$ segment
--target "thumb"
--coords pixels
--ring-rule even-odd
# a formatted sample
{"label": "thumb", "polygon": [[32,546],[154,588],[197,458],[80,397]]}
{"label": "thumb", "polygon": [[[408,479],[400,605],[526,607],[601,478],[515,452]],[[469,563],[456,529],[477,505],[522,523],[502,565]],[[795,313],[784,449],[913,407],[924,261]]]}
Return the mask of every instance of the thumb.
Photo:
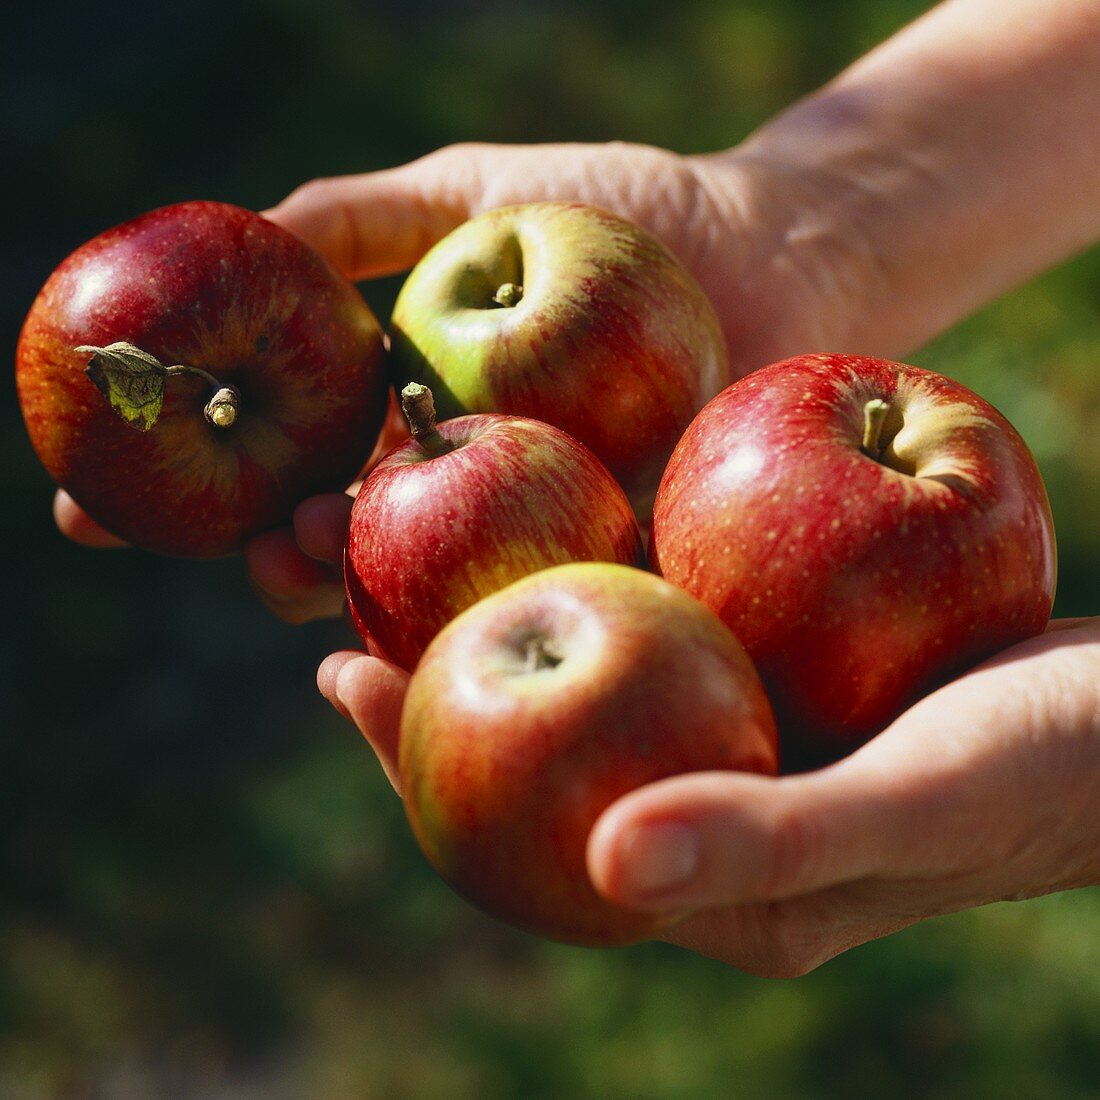
{"label": "thumb", "polygon": [[606,810],[594,826],[588,842],[588,870],[596,889],[617,904],[640,909],[682,910],[781,900],[874,874],[889,864],[891,838],[898,836],[900,805],[888,792],[892,784],[862,780],[855,771],[838,765],[817,772],[778,778],[741,773],[705,772],[659,781],[623,797]]}
{"label": "thumb", "polygon": [[480,155],[475,147],[450,147],[399,167],[364,174],[318,179],[302,185],[263,216],[289,230],[327,258],[345,276],[354,281],[396,273],[412,267],[431,246],[467,219],[481,192]]}

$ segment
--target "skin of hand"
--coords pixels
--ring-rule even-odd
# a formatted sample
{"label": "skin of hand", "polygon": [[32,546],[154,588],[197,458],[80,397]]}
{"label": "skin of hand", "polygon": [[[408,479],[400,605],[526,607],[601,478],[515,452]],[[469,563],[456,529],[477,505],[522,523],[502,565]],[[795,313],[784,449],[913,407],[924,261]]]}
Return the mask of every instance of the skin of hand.
{"label": "skin of hand", "polygon": [[[664,780],[627,795],[606,810],[589,836],[588,867],[596,888],[614,902],[636,908],[695,913],[664,936],[668,941],[765,977],[800,976],[847,949],[936,915],[999,900],[1019,899],[1100,882],[1100,666],[1100,618],[1053,622],[1045,634],[1012,647],[923,699],[855,753],[827,768],[778,778],[732,773],[701,773]],[[351,651],[332,654],[318,670],[319,688],[367,737],[396,788],[397,727],[408,674],[383,661]]]}

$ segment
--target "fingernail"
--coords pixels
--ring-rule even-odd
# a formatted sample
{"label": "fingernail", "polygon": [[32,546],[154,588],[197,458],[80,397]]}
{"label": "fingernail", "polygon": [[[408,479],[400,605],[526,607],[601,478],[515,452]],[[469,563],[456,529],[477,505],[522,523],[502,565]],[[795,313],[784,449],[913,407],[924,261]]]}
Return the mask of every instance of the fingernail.
{"label": "fingernail", "polygon": [[699,842],[695,831],[685,825],[676,823],[663,823],[638,826],[625,843],[623,853],[623,872],[626,889],[634,896],[640,899],[673,892],[688,886],[696,874],[700,861]]}

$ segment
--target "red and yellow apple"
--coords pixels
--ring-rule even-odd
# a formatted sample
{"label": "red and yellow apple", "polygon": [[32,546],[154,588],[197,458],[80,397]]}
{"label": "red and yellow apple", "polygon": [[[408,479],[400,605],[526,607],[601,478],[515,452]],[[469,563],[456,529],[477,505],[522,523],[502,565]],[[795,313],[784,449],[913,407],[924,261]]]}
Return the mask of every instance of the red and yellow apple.
{"label": "red and yellow apple", "polygon": [[723,334],[711,303],[696,282],[658,240],[635,225],[598,208],[575,203],[547,202],[499,208],[469,220],[432,248],[408,276],[395,304],[390,328],[394,368],[399,383],[412,380],[432,388],[441,420],[469,413],[494,412],[526,416],[555,424],[588,446],[622,484],[644,523],[668,455],[695,413],[730,381]]}
{"label": "red and yellow apple", "polygon": [[778,760],[772,712],[753,666],[732,633],[704,605],[649,572],[613,564],[585,563],[559,566],[522,579],[464,611],[434,639],[411,677],[401,719],[399,765],[406,810],[414,833],[431,864],[462,896],[506,921],[548,938],[586,945],[618,945],[649,938],[676,918],[617,907],[596,894],[586,872],[586,845],[592,825],[613,801],[644,784],[690,771],[731,769],[773,774]]}
{"label": "red and yellow apple", "polygon": [[249,536],[287,521],[299,500],[317,492],[343,489],[370,455],[385,415],[387,396],[381,328],[356,288],[296,237],[256,214],[218,202],[190,202],[158,209],[103,233],[76,250],[54,271],[32,305],[19,339],[16,367],[19,396],[30,439],[47,470],[100,525],[129,542],[164,553],[202,557],[233,553]]}
{"label": "red and yellow apple", "polygon": [[990,654],[1043,630],[1052,608],[1056,571],[1053,523],[1041,476],[1022,438],[992,406],[957,382],[915,367],[859,356],[817,354],[779,362],[730,386],[703,409],[675,449],[657,494],[650,547],[650,567],[713,609],[745,645],[764,679],[791,756],[837,755],[875,733],[919,695]]}
{"label": "red and yellow apple", "polygon": [[575,561],[641,562],[643,549],[637,523],[622,489],[591,451],[558,429],[533,419],[495,414],[475,414],[435,424],[430,392],[414,383],[402,392],[427,403],[418,409],[409,404],[414,437],[385,456],[368,474],[356,498],[350,517],[345,555],[345,577],[349,610],[362,638],[405,669],[413,668],[427,644],[447,622],[473,603],[528,574],[552,565]]}

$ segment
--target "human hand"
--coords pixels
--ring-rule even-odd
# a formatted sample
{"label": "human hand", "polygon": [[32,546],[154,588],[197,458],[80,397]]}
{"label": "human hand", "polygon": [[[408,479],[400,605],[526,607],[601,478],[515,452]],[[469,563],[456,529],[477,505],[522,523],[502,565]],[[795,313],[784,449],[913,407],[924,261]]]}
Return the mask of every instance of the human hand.
{"label": "human hand", "polygon": [[[671,942],[763,976],[799,976],[848,949],[926,918],[999,900],[1014,900],[1100,882],[1100,825],[1094,809],[1100,800],[1100,618],[1055,621],[1044,634],[1011,648],[925,698],[851,756],[817,771],[777,778],[735,773],[703,773],[664,780],[631,793],[607,809],[589,836],[588,867],[595,887],[612,901],[639,908],[695,913],[665,936]],[[317,674],[321,691],[367,736],[395,785],[398,727],[407,674],[374,657],[345,651],[328,657]],[[689,877],[676,887],[671,879],[687,871]]]}
{"label": "human hand", "polygon": [[[842,346],[841,319],[859,312],[848,296],[860,282],[854,273],[874,269],[836,241],[858,239],[858,235],[795,232],[802,219],[838,218],[825,183],[787,169],[773,168],[764,157],[686,157],[652,147],[614,143],[605,145],[451,146],[405,166],[379,172],[315,181],[300,188],[265,215],[300,236],[354,281],[411,268],[431,245],[470,216],[501,205],[545,199],[577,199],[606,207],[654,231],[696,276],[719,311],[736,374],[785,356],[811,348]],[[337,493],[302,503],[290,529],[266,532],[245,547],[246,566],[257,593],[278,616],[293,623],[340,613],[343,599],[339,549],[351,502]],[[84,546],[120,546],[62,491],[55,500],[55,515],[61,531]]]}

